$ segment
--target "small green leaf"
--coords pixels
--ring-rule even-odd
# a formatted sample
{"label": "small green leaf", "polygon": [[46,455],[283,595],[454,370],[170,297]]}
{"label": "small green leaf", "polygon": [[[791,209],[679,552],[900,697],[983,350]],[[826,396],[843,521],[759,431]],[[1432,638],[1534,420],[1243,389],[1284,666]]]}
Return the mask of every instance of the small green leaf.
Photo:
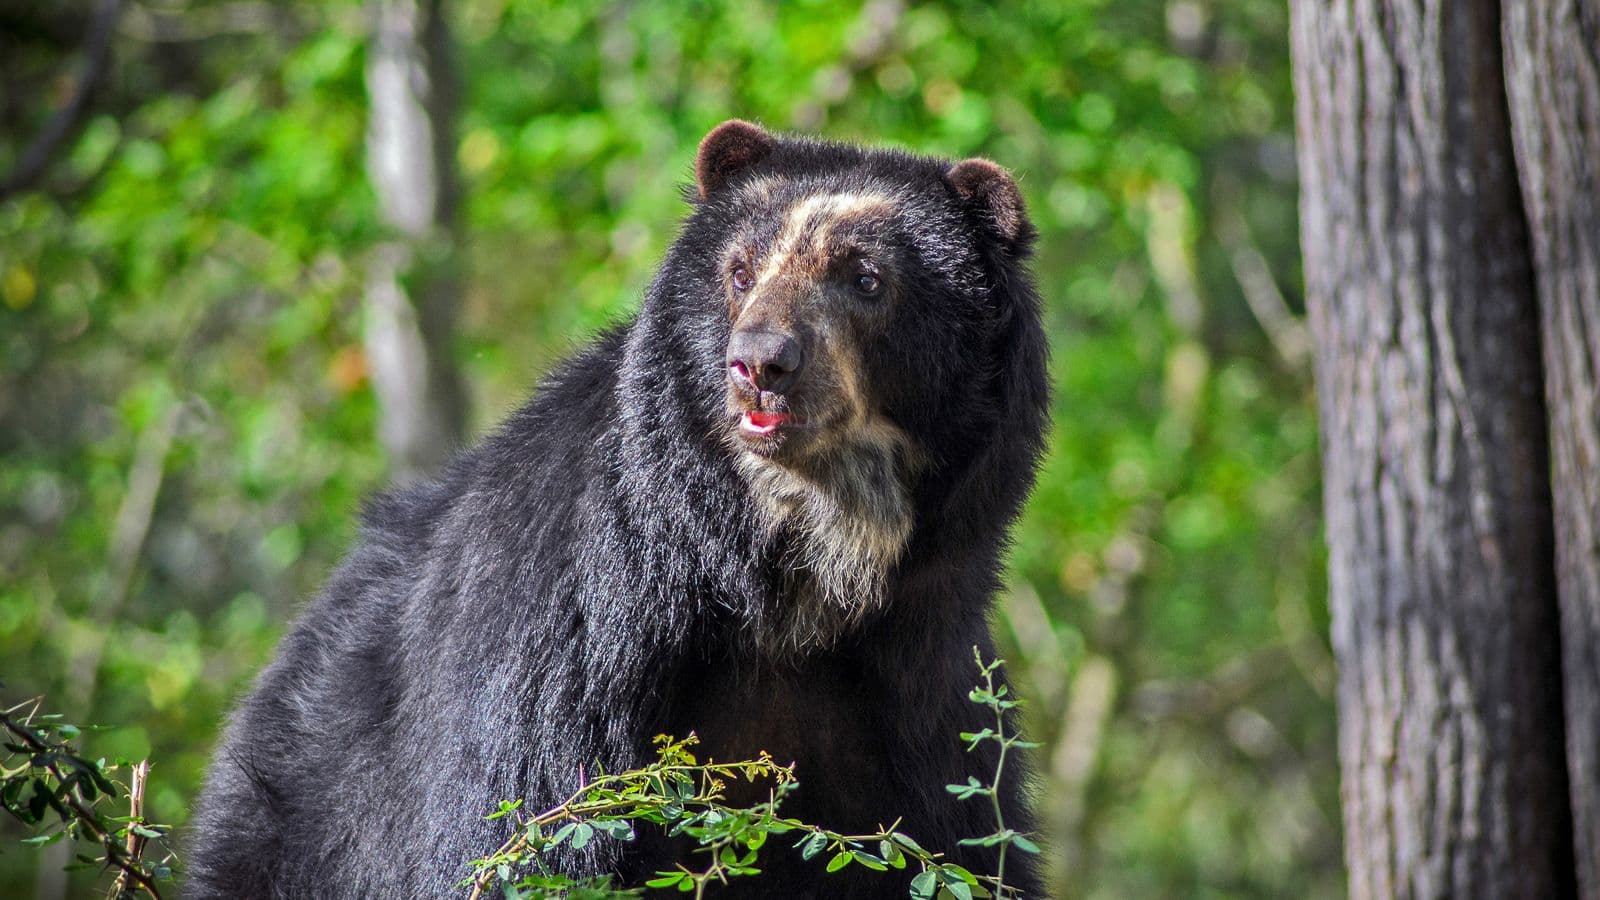
{"label": "small green leaf", "polygon": [[826,867],[826,871],[830,873],[835,872],[844,868],[852,861],[852,853],[846,849],[836,854],[829,862]]}
{"label": "small green leaf", "polygon": [[688,874],[684,872],[660,872],[658,877],[645,882],[647,887],[656,888],[662,888],[671,887],[679,884]]}
{"label": "small green leaf", "polygon": [[589,823],[596,830],[614,839],[622,841],[632,841],[635,836],[634,830],[630,822],[620,819],[596,820]]}
{"label": "small green leaf", "polygon": [[982,741],[992,739],[998,739],[1002,736],[996,735],[993,729],[985,728],[981,731],[977,732],[963,732],[959,733],[960,739],[968,743],[968,748],[969,752],[975,749]]}
{"label": "small green leaf", "polygon": [[570,842],[570,846],[575,850],[581,850],[590,840],[595,832],[593,826],[588,823],[581,823],[574,830]]}
{"label": "small green leaf", "polygon": [[987,795],[992,792],[974,777],[969,776],[967,785],[950,784],[945,786],[947,791],[956,795],[958,799],[966,799],[978,795]]}
{"label": "small green leaf", "polygon": [[827,836],[818,832],[810,834],[802,843],[801,855],[804,859],[808,860],[816,856],[827,845]]}
{"label": "small green leaf", "polygon": [[1041,852],[1039,847],[1033,842],[1024,836],[1016,835],[1012,839],[1012,844],[1021,850],[1028,853],[1037,855]]}
{"label": "small green leaf", "polygon": [[915,853],[922,854],[927,853],[911,837],[899,832],[895,832],[888,837],[901,846]]}
{"label": "small green leaf", "polygon": [[940,867],[941,873],[947,882],[957,879],[970,886],[978,885],[978,878],[967,869],[957,864],[951,863],[945,863]]}
{"label": "small green leaf", "polygon": [[936,872],[931,869],[925,869],[912,880],[910,887],[910,896],[916,900],[931,900],[937,891],[938,885]]}
{"label": "small green leaf", "polygon": [[521,806],[522,801],[518,800],[513,802],[501,800],[497,811],[486,816],[485,820],[493,820],[501,818],[511,813]]}
{"label": "small green leaf", "polygon": [[25,824],[35,824],[42,820],[45,810],[49,807],[51,799],[49,787],[41,780],[32,781],[34,792],[27,805],[27,815],[24,819]]}
{"label": "small green leaf", "polygon": [[87,770],[100,791],[109,797],[114,798],[118,796],[117,786],[105,775],[105,761],[103,757]]}
{"label": "small green leaf", "polygon": [[863,866],[874,871],[887,871],[887,867],[883,861],[876,857],[862,851],[854,851],[850,854],[854,860]]}

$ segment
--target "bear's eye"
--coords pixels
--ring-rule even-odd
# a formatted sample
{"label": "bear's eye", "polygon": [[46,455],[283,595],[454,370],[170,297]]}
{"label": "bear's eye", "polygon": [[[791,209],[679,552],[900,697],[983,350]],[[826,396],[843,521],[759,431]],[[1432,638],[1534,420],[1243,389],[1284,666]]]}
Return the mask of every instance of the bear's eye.
{"label": "bear's eye", "polygon": [[742,292],[750,290],[754,285],[754,278],[745,266],[739,265],[732,270],[731,279],[733,285],[735,289]]}
{"label": "bear's eye", "polygon": [[854,283],[858,292],[866,296],[873,296],[879,293],[882,287],[881,279],[873,273],[864,273],[857,276]]}

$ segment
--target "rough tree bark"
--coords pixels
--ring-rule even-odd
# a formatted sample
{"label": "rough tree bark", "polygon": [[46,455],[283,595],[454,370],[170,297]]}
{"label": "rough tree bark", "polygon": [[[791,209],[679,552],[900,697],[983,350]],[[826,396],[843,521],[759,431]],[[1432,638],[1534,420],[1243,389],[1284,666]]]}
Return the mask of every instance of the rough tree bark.
{"label": "rough tree bark", "polygon": [[1560,898],[1574,893],[1562,717],[1558,625],[1537,302],[1502,78],[1497,0],[1295,0],[1292,9],[1306,287],[1317,347],[1334,648],[1339,662],[1340,757],[1352,898]]}
{"label": "rough tree bark", "polygon": [[454,122],[458,100],[447,25],[442,13],[442,0],[373,0],[373,28],[366,75],[369,96],[368,173],[378,197],[381,217],[396,237],[375,249],[368,273],[365,344],[371,378],[380,403],[380,438],[388,454],[392,477],[403,483],[431,473],[461,440],[465,424],[464,394],[450,348],[461,291],[455,269],[459,185],[454,162]]}
{"label": "rough tree bark", "polygon": [[1505,76],[1523,196],[1531,234],[1541,312],[1546,392],[1550,420],[1557,570],[1565,671],[1567,750],[1579,885],[1583,896],[1600,898],[1600,0],[1558,0],[1554,2],[1504,2]]}

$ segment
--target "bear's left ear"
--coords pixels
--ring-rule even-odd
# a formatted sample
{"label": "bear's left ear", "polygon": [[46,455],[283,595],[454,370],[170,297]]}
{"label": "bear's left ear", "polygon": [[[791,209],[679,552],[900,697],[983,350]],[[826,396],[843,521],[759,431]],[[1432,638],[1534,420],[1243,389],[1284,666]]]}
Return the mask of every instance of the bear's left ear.
{"label": "bear's left ear", "polygon": [[1006,249],[1019,256],[1026,254],[1036,233],[1027,215],[1022,195],[1010,173],[994,162],[980,158],[973,158],[954,164],[944,177],[958,196],[976,210],[1001,240]]}
{"label": "bear's left ear", "polygon": [[715,127],[700,143],[695,164],[695,173],[700,196],[703,200],[730,181],[741,171],[759,162],[771,153],[776,143],[772,135],[757,125],[733,118]]}

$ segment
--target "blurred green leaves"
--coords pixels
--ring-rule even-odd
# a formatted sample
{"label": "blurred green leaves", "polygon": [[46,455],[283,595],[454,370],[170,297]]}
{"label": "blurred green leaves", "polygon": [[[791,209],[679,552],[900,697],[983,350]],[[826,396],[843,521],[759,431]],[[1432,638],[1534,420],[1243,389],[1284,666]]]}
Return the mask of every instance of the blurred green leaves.
{"label": "blurred green leaves", "polygon": [[[1041,232],[1035,265],[1054,348],[1055,424],[1049,456],[1017,537],[996,627],[1038,741],[1045,850],[1062,897],[1336,896],[1342,890],[1310,376],[1266,335],[1240,285],[1240,253],[1262,260],[1289,316],[1300,311],[1285,4],[1274,0],[739,4],[716,0],[666,4],[474,0],[455,4],[453,23],[466,94],[455,155],[464,175],[467,296],[460,345],[479,431],[517,405],[555,358],[634,306],[685,208],[679,195],[698,138],[725,117],[956,156],[987,155],[1015,171]],[[115,72],[91,118],[40,191],[0,202],[0,657],[12,696],[46,693],[73,717],[129,725],[106,738],[147,747],[163,773],[151,815],[181,822],[227,704],[267,659],[282,625],[348,545],[359,500],[382,482],[360,336],[360,295],[368,249],[381,237],[362,165],[364,20],[359,2],[288,3],[270,24],[154,43],[131,26],[118,36]],[[0,171],[52,109],[50,86],[72,57],[82,2],[20,16],[0,38],[0,72],[15,89],[0,101]],[[159,475],[147,525],[118,596],[118,527],[136,470]],[[0,855],[0,882],[28,883],[31,859]],[[195,0],[178,24],[197,32],[223,4]],[[149,435],[170,420],[166,446]]]}

